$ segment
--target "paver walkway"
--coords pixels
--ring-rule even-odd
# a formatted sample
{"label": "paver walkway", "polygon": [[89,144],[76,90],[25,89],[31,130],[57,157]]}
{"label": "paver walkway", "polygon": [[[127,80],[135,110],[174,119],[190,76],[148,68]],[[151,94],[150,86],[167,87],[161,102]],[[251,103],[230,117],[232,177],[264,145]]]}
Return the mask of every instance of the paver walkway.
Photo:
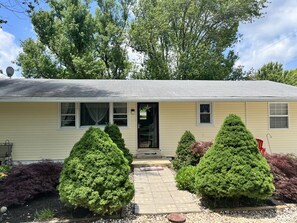
{"label": "paver walkway", "polygon": [[194,212],[200,212],[200,208],[197,204],[193,195],[186,191],[181,191],[177,189],[174,177],[174,173],[168,168],[164,167],[163,170],[155,171],[141,171],[140,168],[134,168],[134,178],[135,194],[134,198],[135,208],[135,214],[163,214],[177,212],[185,213]]}

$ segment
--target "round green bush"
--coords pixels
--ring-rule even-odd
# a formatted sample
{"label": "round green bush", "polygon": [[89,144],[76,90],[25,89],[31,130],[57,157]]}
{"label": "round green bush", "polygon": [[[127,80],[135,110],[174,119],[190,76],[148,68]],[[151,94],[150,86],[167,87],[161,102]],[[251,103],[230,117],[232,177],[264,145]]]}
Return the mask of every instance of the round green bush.
{"label": "round green bush", "polygon": [[129,178],[129,172],[130,168],[127,159],[124,158],[123,154],[112,141],[107,134],[98,128],[93,128],[91,127],[75,145],[70,153],[70,155],[64,162],[64,166],[59,181],[60,183],[58,188],[61,201],[76,207],[83,207],[99,214],[111,214],[128,204],[133,197],[134,193],[134,187]]}
{"label": "round green bush", "polygon": [[180,140],[178,143],[178,146],[176,152],[176,157],[174,161],[173,162],[173,166],[175,170],[178,170],[185,166],[193,165],[195,163],[195,159],[196,161],[195,155],[193,155],[191,151],[191,147],[196,141],[194,135],[189,131],[185,131]]}
{"label": "round green bush", "polygon": [[239,117],[235,115],[231,114],[225,120],[217,135],[213,145],[202,158],[197,166],[196,177],[196,189],[201,195],[218,198],[237,198],[244,197],[258,199],[265,199],[272,195],[274,190],[273,177],[270,171],[270,168],[265,158],[259,152],[256,141],[251,133],[247,129]]}
{"label": "round green bush", "polygon": [[129,149],[126,148],[124,138],[123,140],[122,135],[118,126],[114,124],[107,124],[104,130],[109,136],[112,140],[124,154],[124,156],[128,161],[130,166],[133,161],[133,156],[130,152]]}
{"label": "round green bush", "polygon": [[195,178],[196,166],[186,166],[184,167],[183,167],[179,170],[178,171],[175,178],[176,180],[176,184],[179,190],[186,190],[193,193],[195,192]]}

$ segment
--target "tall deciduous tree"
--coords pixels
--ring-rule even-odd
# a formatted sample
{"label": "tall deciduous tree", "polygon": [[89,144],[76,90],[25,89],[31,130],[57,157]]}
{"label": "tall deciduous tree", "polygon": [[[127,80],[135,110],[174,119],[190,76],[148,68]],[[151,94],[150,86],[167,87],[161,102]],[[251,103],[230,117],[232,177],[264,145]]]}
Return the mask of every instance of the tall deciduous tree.
{"label": "tall deciduous tree", "polygon": [[297,86],[297,69],[293,70],[284,70],[282,64],[277,62],[270,62],[266,64],[265,64],[259,69],[257,71],[254,75],[253,78],[257,80],[268,80]]}
{"label": "tall deciduous tree", "polygon": [[237,81],[244,80],[248,80],[252,79],[251,76],[253,72],[253,70],[252,69],[248,71],[246,71],[244,70],[244,66],[236,66],[238,67],[233,67],[231,73],[224,79],[227,80]]}
{"label": "tall deciduous tree", "polygon": [[267,0],[231,0],[227,1],[217,0],[139,0],[134,10],[135,18],[131,25],[130,36],[130,42],[133,48],[145,56],[143,73],[141,78],[155,79],[224,79],[230,74],[235,61],[237,57],[230,49],[239,38],[237,34],[239,23],[249,21],[262,15],[261,9],[265,8]]}
{"label": "tall deciduous tree", "polygon": [[[129,8],[132,4],[131,0],[98,0],[94,2],[87,0],[48,0],[50,11],[40,10],[32,14],[32,22],[37,35],[37,40],[28,39],[22,43],[23,51],[18,57],[17,62],[22,68],[22,75],[25,77],[42,78],[71,78],[75,79],[79,78],[83,79],[94,78],[92,79],[106,78],[121,79],[126,77],[130,68],[126,51],[122,46],[125,38],[124,35],[127,25]],[[95,12],[91,11],[95,8]]]}

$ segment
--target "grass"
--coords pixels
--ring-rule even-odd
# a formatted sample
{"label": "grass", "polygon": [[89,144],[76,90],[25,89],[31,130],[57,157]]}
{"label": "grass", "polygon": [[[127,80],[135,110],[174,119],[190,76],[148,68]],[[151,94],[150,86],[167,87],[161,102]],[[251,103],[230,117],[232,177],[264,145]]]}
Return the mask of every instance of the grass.
{"label": "grass", "polygon": [[41,220],[47,220],[53,218],[54,216],[55,215],[53,210],[51,209],[43,209],[39,211],[36,211],[35,216],[36,219]]}

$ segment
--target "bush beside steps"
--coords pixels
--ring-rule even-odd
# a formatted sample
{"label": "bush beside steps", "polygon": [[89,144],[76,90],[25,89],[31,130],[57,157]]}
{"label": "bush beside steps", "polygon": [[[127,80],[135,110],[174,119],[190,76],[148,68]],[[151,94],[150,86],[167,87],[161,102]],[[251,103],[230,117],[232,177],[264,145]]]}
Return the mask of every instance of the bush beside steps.
{"label": "bush beside steps", "polygon": [[134,195],[134,188],[133,184],[129,179],[129,173],[130,169],[129,164],[123,153],[110,138],[106,133],[99,129],[91,127],[74,146],[68,158],[64,162],[64,166],[59,181],[60,183],[58,187],[61,200],[65,203],[77,207],[83,207],[102,215],[111,215],[119,210],[130,202]]}

